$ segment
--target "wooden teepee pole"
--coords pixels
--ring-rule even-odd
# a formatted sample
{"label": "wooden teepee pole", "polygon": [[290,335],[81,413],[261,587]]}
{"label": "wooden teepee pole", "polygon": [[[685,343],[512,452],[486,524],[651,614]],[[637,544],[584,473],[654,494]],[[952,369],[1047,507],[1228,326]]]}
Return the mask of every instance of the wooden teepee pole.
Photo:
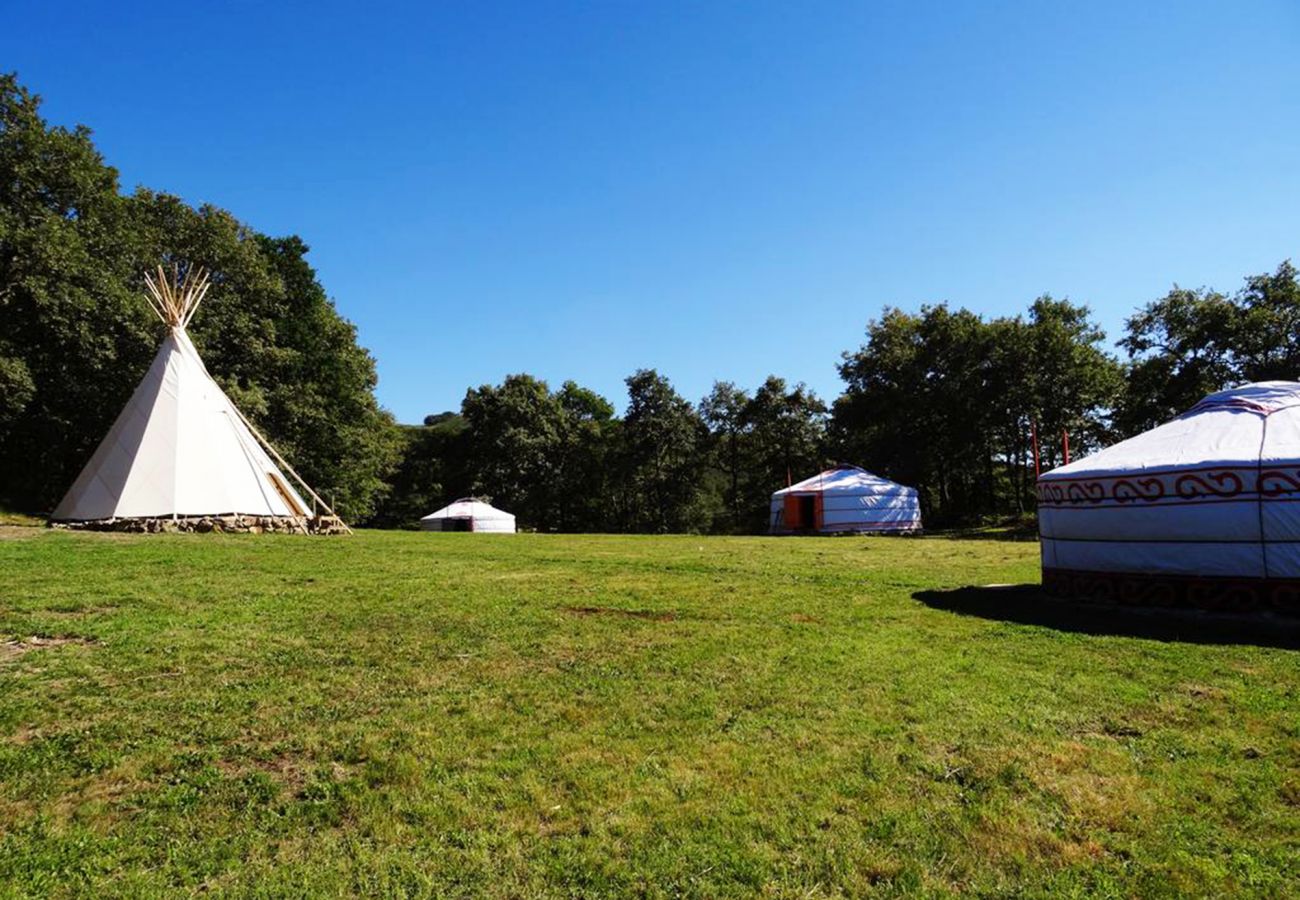
{"label": "wooden teepee pole", "polygon": [[236,405],[232,402],[231,407],[267,452],[271,454],[277,463],[290,473],[297,482],[328,514],[339,522],[348,534],[353,534],[352,530],[323,499],[319,496],[255,427]]}

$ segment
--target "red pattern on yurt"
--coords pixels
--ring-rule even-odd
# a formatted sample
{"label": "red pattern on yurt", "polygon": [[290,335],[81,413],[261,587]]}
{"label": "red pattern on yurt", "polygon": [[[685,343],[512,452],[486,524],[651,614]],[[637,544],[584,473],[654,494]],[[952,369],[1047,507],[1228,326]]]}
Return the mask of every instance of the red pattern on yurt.
{"label": "red pattern on yurt", "polygon": [[1208,608],[1254,608],[1300,613],[1300,515],[1292,504],[1300,500],[1300,382],[1264,382],[1210,395],[1177,419],[1043,475],[1037,481],[1043,584],[1051,592],[1072,597],[1091,597],[1116,602]]}

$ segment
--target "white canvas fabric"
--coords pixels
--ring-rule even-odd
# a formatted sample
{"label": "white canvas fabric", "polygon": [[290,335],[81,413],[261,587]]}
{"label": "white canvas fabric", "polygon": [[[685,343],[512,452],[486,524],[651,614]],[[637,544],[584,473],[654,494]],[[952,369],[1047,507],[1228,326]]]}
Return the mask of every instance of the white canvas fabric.
{"label": "white canvas fabric", "polygon": [[471,498],[463,498],[422,518],[420,522],[422,530],[437,531],[468,531],[486,533],[516,533],[515,516],[481,501]]}
{"label": "white canvas fabric", "polygon": [[250,432],[227,397],[211,377],[183,328],[172,328],[146,374],[114,424],[51,517],[56,521],[90,521],[120,518],[163,518],[237,514],[264,516],[305,516],[310,510]]}
{"label": "white canvas fabric", "polygon": [[1300,578],[1300,394],[1300,382],[1261,382],[1209,395],[1184,415],[1159,427],[1042,475],[1037,483],[1043,575],[1055,571],[1240,578]]}
{"label": "white canvas fabric", "polygon": [[[770,508],[770,533],[777,534],[810,531],[820,533],[910,532],[921,530],[921,513],[916,488],[903,486],[854,466],[841,466],[824,472],[773,493]],[[817,516],[814,522],[794,525],[786,520],[787,497],[813,497]]]}

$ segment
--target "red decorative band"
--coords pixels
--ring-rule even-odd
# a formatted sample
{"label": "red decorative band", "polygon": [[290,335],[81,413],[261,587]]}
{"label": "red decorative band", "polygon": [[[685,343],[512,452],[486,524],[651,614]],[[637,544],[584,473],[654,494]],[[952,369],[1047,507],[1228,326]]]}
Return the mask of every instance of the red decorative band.
{"label": "red decorative band", "polygon": [[1046,592],[1065,598],[1094,600],[1127,605],[1188,608],[1211,610],[1252,611],[1267,610],[1300,617],[1300,579],[1242,578],[1088,571],[1043,567],[1042,582]]}
{"label": "red decorative band", "polygon": [[1063,480],[1043,479],[1036,484],[1039,507],[1044,508],[1127,508],[1158,505],[1236,500],[1287,500],[1300,498],[1300,468],[1293,466],[1281,468],[1235,468],[1197,469],[1184,472],[1138,473],[1129,476]]}

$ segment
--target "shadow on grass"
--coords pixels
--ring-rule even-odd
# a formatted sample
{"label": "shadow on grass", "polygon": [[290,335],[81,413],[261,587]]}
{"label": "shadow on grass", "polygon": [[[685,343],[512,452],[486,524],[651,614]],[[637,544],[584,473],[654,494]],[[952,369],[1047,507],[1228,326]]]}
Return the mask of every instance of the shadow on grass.
{"label": "shadow on grass", "polygon": [[1058,599],[1043,592],[1039,585],[1024,584],[923,591],[914,593],[913,598],[932,608],[985,619],[1045,627],[1067,632],[1101,636],[1118,636],[1200,644],[1245,644],[1286,649],[1300,649],[1300,619],[1279,617],[1268,613],[1231,614],[1179,609],[1129,607]]}

